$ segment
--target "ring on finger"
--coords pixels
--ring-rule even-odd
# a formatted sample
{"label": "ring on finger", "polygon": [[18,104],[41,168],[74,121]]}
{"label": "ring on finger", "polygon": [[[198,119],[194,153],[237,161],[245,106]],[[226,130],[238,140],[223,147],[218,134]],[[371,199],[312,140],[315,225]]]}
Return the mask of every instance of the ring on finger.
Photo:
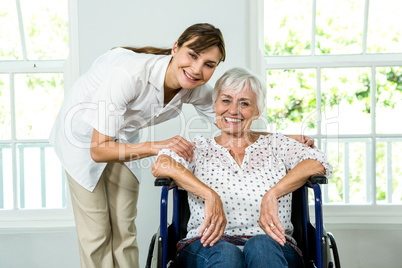
{"label": "ring on finger", "polygon": [[271,229],[276,225],[273,223],[272,223],[269,225]]}

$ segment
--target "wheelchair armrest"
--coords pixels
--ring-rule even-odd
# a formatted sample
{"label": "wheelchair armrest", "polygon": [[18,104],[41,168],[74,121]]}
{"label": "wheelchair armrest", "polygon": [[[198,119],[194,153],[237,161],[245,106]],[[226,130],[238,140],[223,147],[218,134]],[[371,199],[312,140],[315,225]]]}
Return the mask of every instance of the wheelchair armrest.
{"label": "wheelchair armrest", "polygon": [[326,175],[315,175],[311,176],[308,180],[308,183],[311,184],[328,184],[328,177],[327,179]]}
{"label": "wheelchair armrest", "polygon": [[172,178],[168,177],[163,177],[159,178],[156,178],[154,182],[154,186],[169,186],[169,188],[175,187],[176,185]]}
{"label": "wheelchair armrest", "polygon": [[160,178],[156,178],[154,182],[154,186],[162,186],[169,185],[171,184],[173,180],[171,178],[167,177],[164,177]]}

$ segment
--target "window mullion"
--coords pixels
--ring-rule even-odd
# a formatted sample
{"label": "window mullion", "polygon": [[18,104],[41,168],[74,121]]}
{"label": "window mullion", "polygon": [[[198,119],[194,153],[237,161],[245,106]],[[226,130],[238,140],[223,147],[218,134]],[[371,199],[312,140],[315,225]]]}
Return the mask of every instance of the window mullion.
{"label": "window mullion", "polygon": [[393,186],[392,166],[392,141],[388,140],[387,139],[386,155],[387,153],[386,162],[387,172],[386,176],[387,180],[387,202],[390,204],[392,204]]}
{"label": "window mullion", "polygon": [[17,164],[16,131],[16,125],[15,102],[15,84],[14,73],[9,73],[10,94],[10,98],[11,120],[11,142],[12,164],[12,178],[13,184],[12,182],[13,188],[13,209],[17,209],[18,207],[18,191],[17,168]]}
{"label": "window mullion", "polygon": [[[319,68],[316,68],[316,100],[317,122],[316,126],[317,130],[317,142],[318,146],[322,148],[323,148],[325,152],[327,149],[327,145],[324,149],[323,147],[322,134],[322,103],[321,98],[322,100],[321,85],[321,68],[317,67]],[[326,184],[324,188],[323,186],[323,195],[324,203],[329,203],[329,192],[328,187]],[[326,145],[328,144],[328,139],[326,139]]]}
{"label": "window mullion", "polygon": [[364,18],[363,26],[362,47],[362,53],[364,56],[367,52],[367,43],[368,29],[368,25],[369,7],[369,0],[365,0]]}
{"label": "window mullion", "polygon": [[376,131],[376,104],[377,92],[376,87],[377,89],[376,76],[376,67],[374,64],[371,68],[371,90],[370,94],[371,102],[370,112],[371,120],[371,154],[370,163],[371,168],[370,187],[371,185],[370,193],[370,197],[369,202],[372,204],[376,204],[377,197],[376,192],[376,152],[377,154],[376,147],[377,140]]}
{"label": "window mullion", "polygon": [[[373,174],[371,169],[373,156],[372,154],[373,148],[373,142],[369,139],[365,144],[366,166],[365,170],[366,174],[366,203],[371,204],[375,204],[376,196],[376,189],[375,185],[372,185],[372,177],[375,177],[375,173]],[[374,160],[374,164],[375,166],[375,162]],[[373,197],[373,193],[374,191],[374,195]]]}
{"label": "window mullion", "polygon": [[349,204],[349,194],[350,184],[349,161],[349,141],[344,141],[344,200],[345,204]]}
{"label": "window mullion", "polygon": [[326,55],[304,56],[265,56],[265,65],[266,69],[288,69],[311,68],[318,68],[316,67],[326,68],[359,67],[380,66],[400,66],[402,61],[402,53],[397,53],[393,54],[377,54],[359,55],[355,54],[351,55]]}
{"label": "window mullion", "polygon": [[25,154],[24,156],[25,151],[25,147],[21,145],[19,146],[17,146],[19,153],[19,194],[20,200],[19,198],[20,204],[20,208],[25,208],[25,163],[24,158],[25,160]]}
{"label": "window mullion", "polygon": [[315,51],[316,43],[315,45],[316,31],[316,0],[313,0],[312,7],[312,23],[311,40],[311,46],[310,44],[311,50],[311,55],[313,56],[315,55]]}
{"label": "window mullion", "polygon": [[321,68],[317,67],[319,68],[316,68],[316,99],[317,119],[317,130],[318,144],[321,144],[322,134],[321,128],[322,126],[322,116],[321,97]]}
{"label": "window mullion", "polygon": [[24,61],[26,62],[18,61],[8,61],[0,62],[0,72],[26,73],[53,73],[57,72],[62,74],[64,71],[65,60],[39,60],[37,61]]}
{"label": "window mullion", "polygon": [[19,24],[19,29],[21,41],[21,46],[23,54],[23,60],[26,61],[28,60],[26,46],[25,36],[23,22],[21,7],[20,0],[16,0],[16,4],[18,20]]}
{"label": "window mullion", "polygon": [[47,203],[46,198],[47,197],[46,190],[46,165],[45,152],[45,148],[44,146],[40,146],[40,165],[41,183],[41,198],[42,208],[46,208]]}

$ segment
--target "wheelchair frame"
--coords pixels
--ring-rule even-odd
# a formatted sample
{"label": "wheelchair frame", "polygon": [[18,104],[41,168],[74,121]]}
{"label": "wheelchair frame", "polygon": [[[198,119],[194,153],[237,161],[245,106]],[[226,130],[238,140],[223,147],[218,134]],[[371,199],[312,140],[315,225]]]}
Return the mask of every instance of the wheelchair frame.
{"label": "wheelchair frame", "polygon": [[[319,268],[328,267],[333,267],[340,268],[340,263],[336,243],[334,237],[331,233],[325,231],[323,221],[321,190],[320,184],[327,184],[328,180],[325,175],[317,175],[311,177],[306,184],[294,192],[292,200],[292,222],[295,227],[295,234],[298,238],[294,237],[298,243],[298,247],[302,250],[305,267],[315,267]],[[171,178],[158,178],[154,182],[155,186],[161,186],[160,221],[160,235],[155,234],[152,239],[150,245],[146,268],[150,268],[153,255],[154,243],[157,243],[157,268],[166,268],[175,251],[175,247],[173,245],[173,253],[168,244],[168,237],[176,243],[186,234],[186,226],[180,229],[180,219],[184,216],[179,213],[188,213],[190,212],[180,211],[180,195],[179,190]],[[315,229],[310,222],[307,187],[313,189],[314,194],[315,216]],[[173,190],[173,211],[172,224],[168,227],[168,196],[169,190]],[[296,225],[294,221],[299,222],[301,219],[301,230],[297,230]],[[298,210],[296,218],[294,216],[294,209],[297,205]],[[315,246],[315,251],[310,249]],[[298,204],[297,199],[302,201]],[[332,254],[334,261],[331,257],[331,250]]]}

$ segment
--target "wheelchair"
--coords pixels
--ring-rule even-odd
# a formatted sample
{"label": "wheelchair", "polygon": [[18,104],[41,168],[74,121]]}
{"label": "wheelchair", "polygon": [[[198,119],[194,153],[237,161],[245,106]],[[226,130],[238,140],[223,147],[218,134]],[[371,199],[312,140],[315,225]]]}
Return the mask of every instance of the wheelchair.
{"label": "wheelchair", "polygon": [[[292,213],[291,218],[294,228],[293,238],[297,241],[297,245],[303,254],[303,259],[305,267],[310,268],[316,267],[317,268],[331,267],[340,268],[340,262],[337,248],[334,236],[329,232],[324,231],[321,194],[321,184],[327,184],[328,180],[325,175],[317,175],[311,177],[305,185],[293,192],[292,203]],[[176,261],[176,243],[187,235],[187,224],[190,214],[188,205],[187,192],[178,188],[170,178],[158,178],[154,182],[155,186],[161,186],[160,221],[160,232],[153,235],[149,248],[146,268],[156,267],[159,268],[164,268],[168,267],[173,268],[178,267]],[[312,189],[314,193],[315,217],[315,227],[310,223],[308,199],[308,188]],[[173,192],[173,207],[172,224],[168,225],[168,194],[171,189]]]}

